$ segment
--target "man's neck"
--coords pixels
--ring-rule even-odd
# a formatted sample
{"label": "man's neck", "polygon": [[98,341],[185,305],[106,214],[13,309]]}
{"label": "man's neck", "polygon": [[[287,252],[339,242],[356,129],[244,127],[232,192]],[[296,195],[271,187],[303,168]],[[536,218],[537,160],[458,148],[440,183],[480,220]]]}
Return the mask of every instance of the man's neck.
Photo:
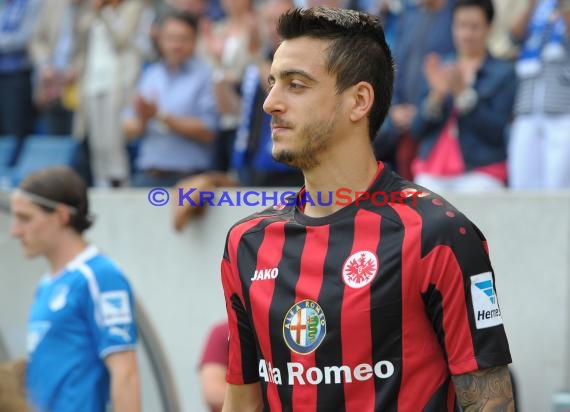
{"label": "man's neck", "polygon": [[[333,151],[332,150],[321,156],[321,163],[316,167],[308,171],[304,171],[305,183],[305,188],[312,201],[307,200],[305,206],[304,213],[311,217],[323,217],[334,213],[348,204],[346,196],[350,195],[352,202],[357,197],[355,193],[366,191],[377,171],[378,165],[369,142],[365,142],[360,147],[347,145],[339,146]],[[337,196],[339,189],[343,189],[341,198]]]}
{"label": "man's neck", "polygon": [[177,63],[173,63],[166,60],[164,60],[164,64],[169,72],[172,73],[177,73],[184,69],[185,65],[189,58]]}
{"label": "man's neck", "polygon": [[460,63],[470,65],[481,65],[485,59],[487,55],[486,49],[482,49],[484,50],[467,55],[460,55],[458,59]]}
{"label": "man's neck", "polygon": [[46,255],[46,257],[50,264],[51,275],[52,277],[57,275],[75,258],[86,249],[87,244],[81,236],[74,233],[62,235],[62,239],[58,239],[56,246]]}

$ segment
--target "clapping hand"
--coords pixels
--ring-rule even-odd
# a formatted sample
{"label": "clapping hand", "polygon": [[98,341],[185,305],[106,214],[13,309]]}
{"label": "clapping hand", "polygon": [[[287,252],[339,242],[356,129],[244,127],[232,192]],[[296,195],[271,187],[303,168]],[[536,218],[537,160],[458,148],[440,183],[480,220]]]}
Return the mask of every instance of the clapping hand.
{"label": "clapping hand", "polygon": [[134,106],[135,110],[138,116],[145,124],[151,119],[157,115],[158,109],[156,103],[153,101],[147,100],[140,95],[135,96]]}
{"label": "clapping hand", "polygon": [[424,62],[423,71],[430,88],[430,95],[440,101],[444,99],[451,90],[451,84],[450,76],[452,71],[449,66],[444,66],[441,61],[438,55],[434,53],[427,56]]}

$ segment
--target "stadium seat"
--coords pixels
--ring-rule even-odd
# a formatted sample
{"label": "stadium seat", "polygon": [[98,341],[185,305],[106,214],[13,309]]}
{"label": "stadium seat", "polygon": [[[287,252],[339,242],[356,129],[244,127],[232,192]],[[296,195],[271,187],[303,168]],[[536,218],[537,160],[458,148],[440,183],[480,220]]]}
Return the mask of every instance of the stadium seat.
{"label": "stadium seat", "polygon": [[40,169],[60,165],[64,166],[75,167],[76,157],[80,144],[77,140],[70,136],[30,136],[25,139],[19,156],[13,170],[12,179],[12,184],[16,186],[29,174]]}
{"label": "stadium seat", "polygon": [[0,189],[7,189],[11,186],[12,176],[12,170],[11,166],[17,151],[18,145],[18,138],[11,136],[0,136]]}

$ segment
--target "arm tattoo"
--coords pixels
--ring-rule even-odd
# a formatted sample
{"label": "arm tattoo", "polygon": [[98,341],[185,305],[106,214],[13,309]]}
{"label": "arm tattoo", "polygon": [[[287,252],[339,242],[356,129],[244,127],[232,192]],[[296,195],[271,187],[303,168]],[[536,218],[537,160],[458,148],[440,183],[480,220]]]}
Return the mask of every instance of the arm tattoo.
{"label": "arm tattoo", "polygon": [[457,395],[458,400],[464,412],[514,412],[515,408],[513,394],[509,372],[507,366],[490,368],[452,377]]}

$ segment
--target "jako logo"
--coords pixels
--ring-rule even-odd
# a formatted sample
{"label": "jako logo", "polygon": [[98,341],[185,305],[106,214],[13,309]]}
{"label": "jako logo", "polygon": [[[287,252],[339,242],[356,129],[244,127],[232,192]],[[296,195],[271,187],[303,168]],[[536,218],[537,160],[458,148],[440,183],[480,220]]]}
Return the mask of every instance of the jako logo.
{"label": "jako logo", "polygon": [[263,269],[255,270],[254,275],[250,280],[253,281],[264,280],[275,279],[278,275],[278,268],[272,268],[268,269]]}

